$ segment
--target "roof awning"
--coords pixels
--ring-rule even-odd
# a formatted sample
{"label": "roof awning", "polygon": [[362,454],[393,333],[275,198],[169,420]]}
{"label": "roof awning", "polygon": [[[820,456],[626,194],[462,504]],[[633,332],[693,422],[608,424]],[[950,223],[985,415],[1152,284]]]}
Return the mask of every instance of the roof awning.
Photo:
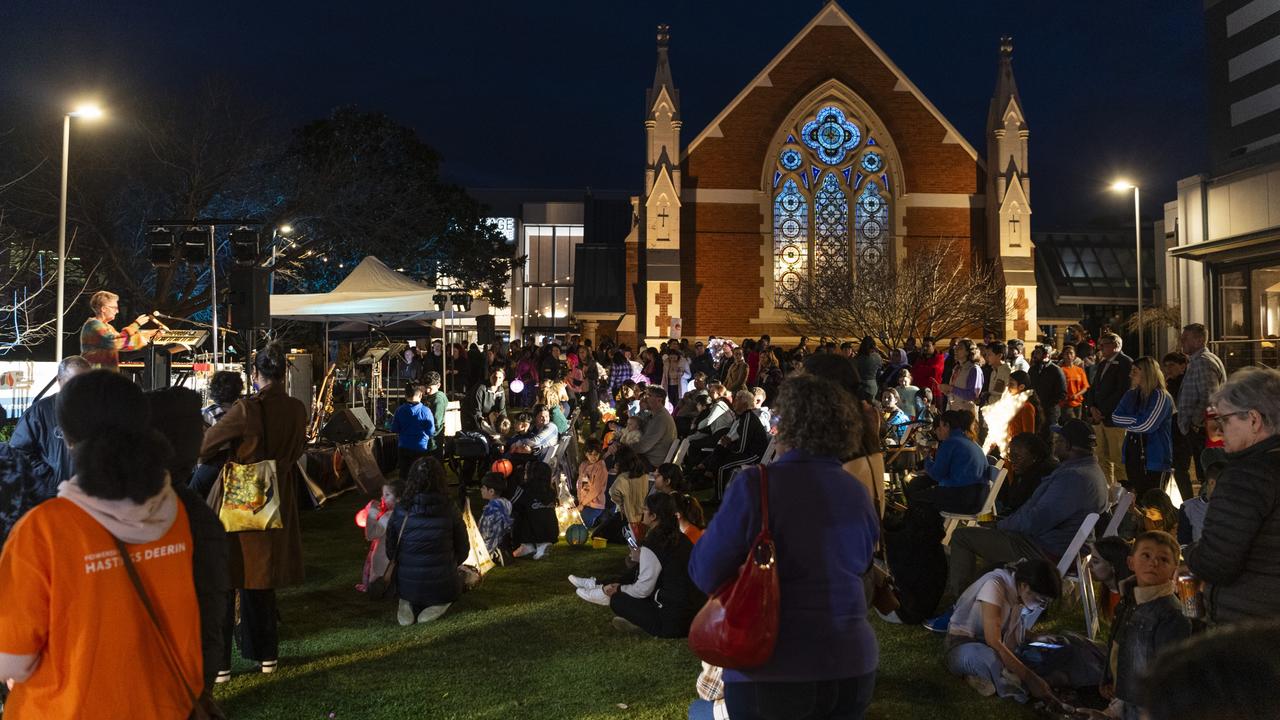
{"label": "roof awning", "polygon": [[1203,262],[1232,262],[1267,256],[1280,256],[1280,229],[1271,229],[1266,231],[1249,235],[1231,237],[1181,246],[1169,250],[1168,255],[1172,257]]}

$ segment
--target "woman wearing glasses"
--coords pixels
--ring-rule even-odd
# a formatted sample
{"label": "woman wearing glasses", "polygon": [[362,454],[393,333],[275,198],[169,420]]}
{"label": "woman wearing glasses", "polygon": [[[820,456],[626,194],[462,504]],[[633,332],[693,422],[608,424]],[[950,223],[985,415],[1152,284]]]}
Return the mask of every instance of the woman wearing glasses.
{"label": "woman wearing glasses", "polygon": [[1205,517],[1201,539],[1187,551],[1187,564],[1193,573],[1208,584],[1206,591],[1210,623],[1223,624],[1255,618],[1274,619],[1280,612],[1280,486],[1275,482],[1280,473],[1280,370],[1249,367],[1235,373],[1211,398],[1227,454],[1226,466],[1218,480]]}
{"label": "woman wearing glasses", "polygon": [[98,291],[90,297],[90,307],[95,315],[86,321],[80,333],[81,355],[95,368],[118,370],[120,352],[140,349],[148,344],[150,336],[139,329],[146,324],[151,320],[150,315],[142,314],[118,333],[111,324],[119,313],[119,296],[108,291]]}

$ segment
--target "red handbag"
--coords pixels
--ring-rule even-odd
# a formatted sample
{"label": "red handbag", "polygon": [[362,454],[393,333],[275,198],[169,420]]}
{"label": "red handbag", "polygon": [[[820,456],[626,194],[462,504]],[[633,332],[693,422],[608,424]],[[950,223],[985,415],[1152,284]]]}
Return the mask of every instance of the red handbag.
{"label": "red handbag", "polygon": [[689,647],[700,659],[717,666],[730,669],[749,669],[765,664],[773,654],[779,632],[780,596],[776,552],[769,526],[768,483],[766,468],[760,464],[761,528],[737,576],[711,595],[692,623],[688,638]]}

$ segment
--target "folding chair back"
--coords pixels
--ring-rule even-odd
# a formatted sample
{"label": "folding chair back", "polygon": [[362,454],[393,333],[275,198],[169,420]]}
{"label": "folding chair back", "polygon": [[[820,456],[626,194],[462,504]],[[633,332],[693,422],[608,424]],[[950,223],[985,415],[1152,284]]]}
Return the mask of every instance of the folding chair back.
{"label": "folding chair back", "polygon": [[690,447],[690,438],[686,438],[679,441],[678,445],[672,457],[671,461],[679,465],[683,464],[684,459]]}
{"label": "folding chair back", "polygon": [[980,511],[976,514],[967,514],[943,512],[940,513],[944,521],[944,536],[941,542],[944,546],[948,545],[955,530],[961,526],[977,525],[980,517],[993,513],[998,494],[1008,474],[1008,470],[997,466],[991,466],[988,470],[989,481],[988,491]]}
{"label": "folding chair back", "polygon": [[1118,532],[1120,526],[1124,518],[1134,501],[1135,497],[1134,493],[1128,491],[1124,491],[1112,510],[1112,516],[1102,536],[1107,537],[1115,536]]}
{"label": "folding chair back", "polygon": [[665,456],[664,463],[669,463],[673,462],[675,457],[682,442],[679,438],[673,439],[673,440],[668,449]]}
{"label": "folding chair back", "polygon": [[1169,497],[1174,508],[1180,508],[1185,499],[1182,495],[1172,471],[1165,471],[1163,479],[1162,488]]}
{"label": "folding chair back", "polygon": [[760,463],[766,465],[772,463],[776,456],[776,435],[771,435],[767,446],[761,458]]}
{"label": "folding chair back", "polygon": [[1062,556],[1058,565],[1059,574],[1065,577],[1072,566],[1076,561],[1093,530],[1100,516],[1098,513],[1091,513],[1086,516],[1077,533]]}

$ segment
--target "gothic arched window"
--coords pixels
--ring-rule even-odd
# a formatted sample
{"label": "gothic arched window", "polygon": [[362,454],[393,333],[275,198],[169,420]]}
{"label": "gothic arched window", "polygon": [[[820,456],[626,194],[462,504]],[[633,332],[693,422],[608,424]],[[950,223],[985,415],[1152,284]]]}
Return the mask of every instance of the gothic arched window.
{"label": "gothic arched window", "polygon": [[[778,153],[773,177],[774,201],[773,209],[775,306],[794,307],[799,300],[796,291],[808,283],[851,279],[859,266],[866,267],[886,259],[886,243],[890,235],[890,185],[884,154],[876,141],[844,108],[828,103],[790,129]],[[850,199],[855,207],[850,225]]]}

